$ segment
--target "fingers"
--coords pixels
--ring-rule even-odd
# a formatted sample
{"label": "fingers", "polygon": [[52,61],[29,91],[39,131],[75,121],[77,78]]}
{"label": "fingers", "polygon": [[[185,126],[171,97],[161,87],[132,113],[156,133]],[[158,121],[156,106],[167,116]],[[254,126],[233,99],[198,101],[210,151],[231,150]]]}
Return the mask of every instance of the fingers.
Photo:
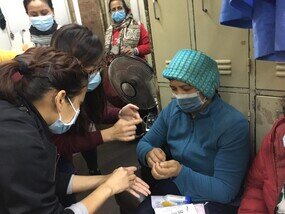
{"label": "fingers", "polygon": [[127,105],[122,108],[126,108],[124,107],[129,108],[130,108],[130,109],[138,111],[139,109],[139,107],[133,104],[127,104]]}
{"label": "fingers", "polygon": [[167,176],[169,169],[170,168],[165,168],[161,167],[159,163],[156,163],[154,167],[156,172],[160,175]]}
{"label": "fingers", "polygon": [[147,157],[147,162],[149,167],[152,168],[155,163],[150,157]]}
{"label": "fingers", "polygon": [[151,194],[150,190],[149,189],[149,185],[147,184],[139,178],[137,177],[134,182],[133,187],[134,185],[134,189],[137,188],[139,189],[135,191],[138,191],[147,196],[147,195]]}
{"label": "fingers", "polygon": [[166,160],[166,156],[164,152],[159,148],[157,148],[153,149],[150,153],[149,151],[149,155],[151,159],[154,163],[161,162]]}
{"label": "fingers", "polygon": [[132,189],[139,193],[144,194],[142,195],[148,196],[150,193],[149,189],[144,187],[145,186],[141,186],[137,184],[133,184],[130,189]]}
{"label": "fingers", "polygon": [[135,192],[135,191],[131,189],[128,189],[126,190],[137,198],[140,198],[139,194]]}
{"label": "fingers", "polygon": [[160,161],[165,161],[166,160],[166,156],[162,149],[158,148],[157,148],[153,151],[155,155]]}
{"label": "fingers", "polygon": [[134,173],[137,169],[138,168],[134,166],[130,166],[128,167],[124,167],[124,169],[126,169],[130,174],[130,172]]}
{"label": "fingers", "polygon": [[151,171],[151,173],[155,179],[160,180],[165,179],[164,175],[159,174],[157,171],[155,166],[157,165],[155,164]]}

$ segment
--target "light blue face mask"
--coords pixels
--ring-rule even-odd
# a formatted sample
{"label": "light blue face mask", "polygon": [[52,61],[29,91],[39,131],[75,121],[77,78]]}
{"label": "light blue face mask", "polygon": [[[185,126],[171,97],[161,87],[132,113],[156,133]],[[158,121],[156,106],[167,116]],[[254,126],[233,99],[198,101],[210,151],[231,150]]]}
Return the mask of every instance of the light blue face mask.
{"label": "light blue face mask", "polygon": [[126,13],[124,9],[120,10],[119,10],[115,12],[112,12],[112,19],[117,23],[121,23],[126,17]]}
{"label": "light blue face mask", "polygon": [[48,31],[52,26],[54,22],[54,19],[52,14],[44,16],[30,17],[30,19],[32,26],[36,28],[37,30],[42,31]]}
{"label": "light blue face mask", "polygon": [[72,119],[69,123],[65,123],[63,122],[60,114],[59,115],[59,119],[56,120],[53,124],[49,126],[50,131],[55,134],[62,134],[68,131],[71,127],[76,121],[80,112],[80,109],[76,110],[73,104],[69,98],[70,97],[67,97],[72,107],[75,112],[75,114]]}
{"label": "light blue face mask", "polygon": [[189,113],[197,111],[203,106],[206,101],[206,97],[203,101],[201,98],[198,91],[197,92],[189,94],[177,94],[179,95],[174,94],[174,95],[177,99],[177,102],[181,110],[187,113]]}
{"label": "light blue face mask", "polygon": [[95,90],[101,82],[101,77],[100,72],[95,72],[97,73],[93,73],[89,76],[88,83],[88,92]]}

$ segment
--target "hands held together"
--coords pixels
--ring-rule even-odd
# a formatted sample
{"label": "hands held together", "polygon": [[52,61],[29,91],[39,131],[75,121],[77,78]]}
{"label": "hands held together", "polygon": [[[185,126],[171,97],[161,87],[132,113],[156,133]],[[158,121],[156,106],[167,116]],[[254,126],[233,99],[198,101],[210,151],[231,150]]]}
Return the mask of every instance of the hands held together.
{"label": "hands held together", "polygon": [[178,176],[181,170],[182,166],[178,161],[174,160],[172,160],[166,161],[166,155],[162,149],[158,148],[155,148],[148,152],[146,156],[146,160],[148,165],[151,169],[152,176],[156,179],[159,180],[165,179]]}

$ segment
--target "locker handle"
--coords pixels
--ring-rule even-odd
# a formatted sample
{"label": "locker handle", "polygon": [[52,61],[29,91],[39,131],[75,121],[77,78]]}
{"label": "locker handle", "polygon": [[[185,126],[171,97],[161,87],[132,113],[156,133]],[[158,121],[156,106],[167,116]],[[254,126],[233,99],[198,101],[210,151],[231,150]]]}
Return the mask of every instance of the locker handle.
{"label": "locker handle", "polygon": [[158,0],[153,0],[153,1],[154,15],[156,20],[160,20],[160,19],[157,15],[156,7],[156,3],[158,3]]}
{"label": "locker handle", "polygon": [[202,11],[206,13],[209,11],[205,8],[204,0],[202,0]]}
{"label": "locker handle", "polygon": [[285,77],[285,72],[283,71],[277,71],[276,74],[277,77]]}

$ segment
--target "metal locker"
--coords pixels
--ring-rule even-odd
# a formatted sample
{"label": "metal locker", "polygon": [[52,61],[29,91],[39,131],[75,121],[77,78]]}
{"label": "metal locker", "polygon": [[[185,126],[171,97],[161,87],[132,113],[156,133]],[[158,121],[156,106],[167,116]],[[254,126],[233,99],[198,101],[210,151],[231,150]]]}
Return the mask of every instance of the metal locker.
{"label": "metal locker", "polygon": [[169,86],[169,84],[165,83],[159,83],[158,85],[160,93],[160,100],[162,109],[166,107],[170,102],[172,98],[172,94],[171,89]]}
{"label": "metal locker", "polygon": [[162,72],[165,68],[166,64],[174,55],[178,50],[185,48],[191,48],[190,26],[188,6],[189,3],[188,0],[181,0],[177,1],[171,0],[148,0],[149,12],[153,44],[158,82],[167,82],[167,80],[162,77]]}
{"label": "metal locker", "polygon": [[221,76],[221,86],[239,87],[248,88],[249,86],[249,61],[248,57],[249,43],[248,30],[229,27],[220,25],[219,20],[221,4],[221,1],[205,0],[193,0],[193,12],[195,19],[195,28],[196,48],[208,54],[217,61]]}
{"label": "metal locker", "polygon": [[256,63],[256,85],[257,89],[280,90],[285,90],[285,62],[275,62],[261,61],[257,60]]}
{"label": "metal locker", "polygon": [[256,152],[257,152],[261,145],[262,141],[265,136],[270,130],[274,122],[277,118],[283,114],[283,110],[284,98],[278,97],[261,96],[257,96],[256,99]]}
{"label": "metal locker", "polygon": [[220,93],[222,99],[227,103],[231,105],[241,112],[245,117],[249,119],[250,118],[249,111],[249,95],[247,94],[232,93],[228,92],[219,92],[219,95]]}

